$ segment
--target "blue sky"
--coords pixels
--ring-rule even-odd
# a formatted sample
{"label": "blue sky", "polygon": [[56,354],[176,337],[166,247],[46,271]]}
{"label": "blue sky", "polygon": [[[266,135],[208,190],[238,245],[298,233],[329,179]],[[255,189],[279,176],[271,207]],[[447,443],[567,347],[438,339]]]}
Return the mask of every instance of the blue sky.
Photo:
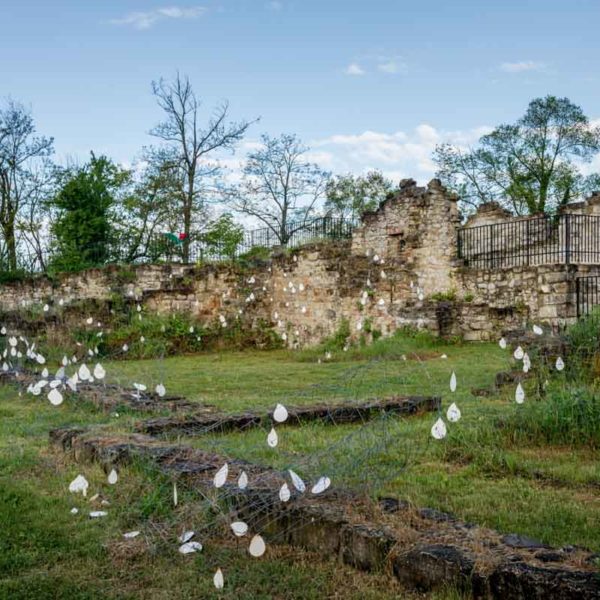
{"label": "blue sky", "polygon": [[177,69],[188,75],[208,109],[221,99],[229,99],[232,118],[262,118],[249,132],[247,146],[262,133],[296,132],[313,147],[313,157],[334,171],[381,169],[395,178],[411,176],[423,181],[433,174],[429,154],[438,141],[473,142],[485,128],[520,116],[531,98],[549,93],[572,98],[592,119],[600,118],[600,35],[600,2],[596,0],[409,1],[397,0],[207,0],[203,1],[63,0],[0,0],[2,20],[0,96],[11,96],[31,106],[40,132],[55,136],[58,160],[85,159],[89,151],[104,152],[122,162],[131,162],[142,146],[153,141],[146,133],[161,117],[150,91],[150,80],[173,75]]}

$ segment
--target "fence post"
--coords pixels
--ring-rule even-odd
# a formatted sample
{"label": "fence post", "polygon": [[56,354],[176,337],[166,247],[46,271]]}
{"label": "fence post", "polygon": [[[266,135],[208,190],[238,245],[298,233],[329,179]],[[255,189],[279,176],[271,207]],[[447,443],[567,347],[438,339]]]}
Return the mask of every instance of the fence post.
{"label": "fence post", "polygon": [[578,320],[581,316],[580,311],[580,279],[578,278],[577,277],[575,281],[576,285],[576,314]]}
{"label": "fence post", "polygon": [[526,265],[529,266],[530,264],[531,241],[530,228],[530,220],[531,219],[527,218],[526,223],[526,238],[525,242],[526,252]]}
{"label": "fence post", "polygon": [[570,214],[566,212],[565,217],[565,261],[566,265],[570,265],[570,249],[571,251],[570,244],[571,240],[570,239]]}

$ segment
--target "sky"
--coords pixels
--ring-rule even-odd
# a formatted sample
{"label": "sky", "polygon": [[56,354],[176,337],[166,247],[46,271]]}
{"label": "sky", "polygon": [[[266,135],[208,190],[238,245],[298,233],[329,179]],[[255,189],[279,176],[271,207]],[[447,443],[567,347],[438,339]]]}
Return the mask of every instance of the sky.
{"label": "sky", "polygon": [[208,115],[215,104],[227,99],[232,119],[261,119],[249,129],[245,142],[228,162],[232,167],[262,134],[296,133],[311,149],[311,158],[332,172],[365,172],[376,167],[395,180],[408,176],[425,183],[436,172],[430,153],[443,140],[468,146],[493,126],[519,118],[532,98],[549,94],[569,97],[593,119],[600,119],[600,69],[600,0],[417,0],[198,0],[101,0],[0,0],[0,18],[3,24],[0,39],[0,97],[17,99],[31,108],[40,134],[54,136],[57,161],[84,161],[91,151],[107,154],[122,164],[132,164],[144,146],[154,143],[148,132],[162,117],[151,92],[151,80],[173,77],[177,71],[188,75]]}

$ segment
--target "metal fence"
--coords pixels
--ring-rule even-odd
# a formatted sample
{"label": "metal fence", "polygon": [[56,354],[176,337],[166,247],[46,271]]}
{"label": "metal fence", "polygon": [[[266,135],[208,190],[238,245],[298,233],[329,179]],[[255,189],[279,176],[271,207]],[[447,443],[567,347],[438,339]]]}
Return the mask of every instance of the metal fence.
{"label": "metal fence", "polygon": [[600,289],[600,276],[586,276],[576,278],[576,302],[577,318],[587,317],[592,316],[600,318]]}
{"label": "metal fence", "polygon": [[[127,234],[114,234],[111,240],[99,244],[74,247],[65,253],[63,248],[63,262],[70,263],[76,268],[78,264],[98,266],[109,264],[136,264],[170,262],[219,262],[236,259],[254,251],[262,249],[268,250],[278,246],[292,248],[320,240],[337,240],[350,238],[357,221],[352,219],[331,217],[320,217],[307,222],[289,222],[284,245],[276,233],[268,227],[245,231],[239,243],[215,242],[207,242],[201,234],[193,234],[187,244],[187,258],[184,249],[184,241],[177,242],[172,234],[160,232],[155,233],[148,239],[138,240]],[[46,247],[43,252],[33,253],[26,246],[19,249],[19,270],[26,272],[43,272],[54,263],[54,268],[69,269],[69,264],[56,266],[57,250]],[[5,262],[0,252],[0,270],[6,270]]]}
{"label": "metal fence", "polygon": [[546,264],[600,264],[600,216],[582,215],[567,213],[553,216],[547,215],[526,218],[480,226],[460,228],[458,232],[458,256],[466,266],[485,269]]}

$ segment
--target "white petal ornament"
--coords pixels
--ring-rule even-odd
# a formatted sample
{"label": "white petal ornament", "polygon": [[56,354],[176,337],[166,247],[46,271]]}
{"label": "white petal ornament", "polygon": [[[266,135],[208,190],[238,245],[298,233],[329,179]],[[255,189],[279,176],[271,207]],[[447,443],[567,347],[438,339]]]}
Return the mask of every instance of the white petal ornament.
{"label": "white petal ornament", "polygon": [[223,589],[224,585],[224,579],[222,571],[220,568],[218,568],[213,578],[213,581],[214,585],[217,590]]}
{"label": "white petal ornament", "polygon": [[451,392],[455,392],[457,387],[457,380],[456,376],[454,372],[453,371],[450,380],[450,388]]}
{"label": "white petal ornament", "polygon": [[515,402],[518,404],[523,404],[525,399],[525,393],[521,383],[519,383],[516,389],[515,394]]}
{"label": "white petal ornament", "polygon": [[238,481],[238,485],[239,489],[243,490],[247,488],[248,482],[248,477],[245,471],[242,471],[242,472],[239,477]]}
{"label": "white petal ornament", "polygon": [[447,415],[446,415],[449,422],[455,422],[459,421],[461,417],[461,413],[460,410],[455,403],[452,403],[448,409],[447,411]]}
{"label": "white petal ornament", "polygon": [[283,502],[288,502],[291,496],[290,490],[286,482],[281,487],[279,491],[279,499]]}
{"label": "white petal ornament", "polygon": [[195,534],[195,532],[190,530],[191,531],[186,531],[179,536],[178,539],[182,544],[184,544],[191,540],[192,538]]}
{"label": "white petal ornament", "polygon": [[557,371],[563,371],[565,367],[565,365],[563,359],[560,357],[558,357],[555,364],[555,367]]}
{"label": "white petal ornament", "polygon": [[540,326],[536,325],[533,325],[533,330],[534,334],[538,335],[542,335],[543,334],[543,330]]}
{"label": "white petal ornament", "polygon": [[518,346],[515,350],[513,354],[513,355],[516,360],[520,360],[523,358],[524,354],[524,352],[521,346]]}
{"label": "white petal ornament", "polygon": [[136,537],[140,534],[140,531],[136,530],[134,531],[127,532],[123,534],[123,538],[128,539],[132,539]]}
{"label": "white petal ornament", "polygon": [[53,387],[48,394],[48,399],[52,405],[56,406],[60,405],[63,401],[63,397],[61,393],[58,389],[54,388]]}
{"label": "white petal ornament", "polygon": [[159,397],[163,397],[165,395],[166,391],[165,387],[162,383],[158,383],[160,384],[157,384],[155,389],[156,393]]}
{"label": "white petal ornament", "polygon": [[102,379],[104,378],[106,374],[105,370],[102,365],[100,363],[96,364],[94,368],[93,375],[95,379]]}
{"label": "white petal ornament", "polygon": [[293,484],[296,489],[301,493],[305,492],[306,487],[303,481],[293,470],[289,469],[288,472],[291,478]]}
{"label": "white petal ornament", "polygon": [[273,413],[273,417],[276,422],[281,423],[286,421],[288,417],[288,412],[285,406],[278,403]]}
{"label": "white petal ornament", "polygon": [[259,557],[263,555],[266,550],[266,546],[264,541],[262,537],[257,534],[252,539],[250,543],[249,550],[250,555],[254,557]]}
{"label": "white petal ornament", "polygon": [[179,552],[183,555],[197,552],[202,550],[202,543],[195,541],[191,541],[181,545],[179,548]]}
{"label": "white petal ornament", "polygon": [[118,475],[117,471],[113,468],[110,472],[107,479],[109,484],[113,485],[117,483],[118,479]]}
{"label": "white petal ornament", "polygon": [[268,445],[272,448],[276,447],[278,443],[278,437],[277,433],[274,428],[272,428],[267,437],[267,441]]}
{"label": "white petal ornament", "polygon": [[228,475],[228,465],[226,462],[217,472],[214,477],[214,487],[219,488],[223,487],[227,479]]}
{"label": "white petal ornament", "polygon": [[311,491],[312,494],[319,494],[325,491],[329,487],[331,483],[330,478],[322,476],[312,488]]}
{"label": "white petal ornament", "polygon": [[177,506],[178,502],[178,495],[176,483],[174,483],[173,486],[173,503],[175,507]]}
{"label": "white petal ornament", "polygon": [[80,380],[85,381],[89,379],[91,375],[90,371],[86,364],[84,362],[79,368],[78,372],[78,376]]}
{"label": "white petal ornament", "polygon": [[237,537],[241,537],[245,535],[247,533],[248,529],[248,525],[244,522],[240,521],[236,521],[236,522],[231,523],[231,528],[233,532]]}
{"label": "white petal ornament", "polygon": [[440,440],[446,437],[447,433],[447,429],[446,425],[442,419],[443,418],[439,418],[432,427],[431,430],[431,434],[435,439]]}
{"label": "white petal ornament", "polygon": [[85,477],[83,475],[79,475],[69,484],[69,491],[73,493],[81,493],[84,497],[87,495],[87,491],[89,484]]}
{"label": "white petal ornament", "polygon": [[88,515],[92,518],[98,518],[107,516],[108,513],[105,511],[91,511]]}

